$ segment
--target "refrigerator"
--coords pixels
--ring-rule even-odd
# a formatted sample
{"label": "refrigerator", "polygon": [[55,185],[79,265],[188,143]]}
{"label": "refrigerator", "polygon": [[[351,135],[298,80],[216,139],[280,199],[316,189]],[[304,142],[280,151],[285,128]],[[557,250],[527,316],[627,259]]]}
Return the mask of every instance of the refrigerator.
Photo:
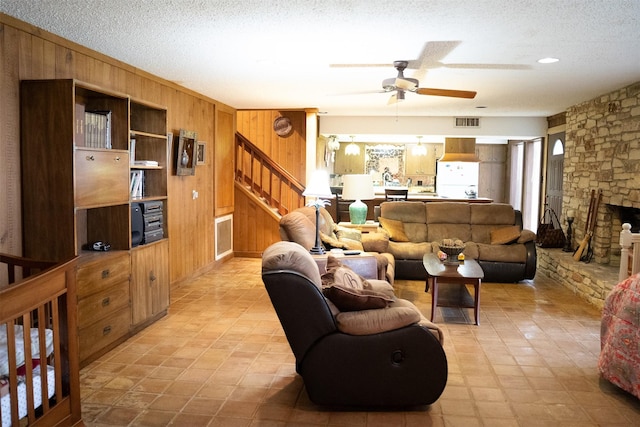
{"label": "refrigerator", "polygon": [[477,198],[479,174],[479,162],[437,162],[436,189],[438,197],[455,198]]}

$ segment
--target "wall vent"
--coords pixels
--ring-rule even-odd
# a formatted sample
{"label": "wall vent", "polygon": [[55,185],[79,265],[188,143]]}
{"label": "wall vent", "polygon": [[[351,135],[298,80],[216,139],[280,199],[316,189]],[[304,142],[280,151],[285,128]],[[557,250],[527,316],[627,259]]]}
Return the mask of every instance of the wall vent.
{"label": "wall vent", "polygon": [[455,120],[455,127],[479,127],[480,125],[480,118],[476,117],[456,117]]}
{"label": "wall vent", "polygon": [[216,261],[233,252],[233,217],[232,214],[216,218],[215,219],[215,259]]}

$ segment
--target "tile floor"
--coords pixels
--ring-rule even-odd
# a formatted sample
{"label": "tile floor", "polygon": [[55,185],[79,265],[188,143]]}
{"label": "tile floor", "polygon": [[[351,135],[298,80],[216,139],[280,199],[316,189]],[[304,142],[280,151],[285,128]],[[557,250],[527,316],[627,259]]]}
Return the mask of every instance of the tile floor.
{"label": "tile floor", "polygon": [[[532,282],[509,284],[483,283],[481,294],[481,326],[471,325],[472,311],[464,309],[439,309],[435,320],[445,331],[445,348],[449,363],[448,384],[441,398],[429,407],[399,412],[374,412],[328,411],[310,404],[301,380],[294,371],[294,359],[260,279],[260,260],[235,258],[216,270],[172,291],[169,315],[81,370],[83,418],[87,426],[442,426],[619,426],[640,425],[640,401],[600,379],[596,369],[599,350],[599,310],[581,301],[570,291],[541,276]],[[423,282],[398,280],[395,286],[399,296],[410,299],[429,317],[431,294],[425,294]]]}

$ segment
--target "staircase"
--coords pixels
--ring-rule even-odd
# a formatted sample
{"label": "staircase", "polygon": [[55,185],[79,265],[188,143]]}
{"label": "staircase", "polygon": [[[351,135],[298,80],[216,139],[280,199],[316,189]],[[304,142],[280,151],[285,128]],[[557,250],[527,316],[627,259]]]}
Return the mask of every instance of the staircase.
{"label": "staircase", "polygon": [[276,163],[265,153],[239,133],[235,134],[235,181],[237,186],[257,199],[268,209],[279,218],[281,216],[304,205],[305,198],[302,194],[305,188],[303,184]]}

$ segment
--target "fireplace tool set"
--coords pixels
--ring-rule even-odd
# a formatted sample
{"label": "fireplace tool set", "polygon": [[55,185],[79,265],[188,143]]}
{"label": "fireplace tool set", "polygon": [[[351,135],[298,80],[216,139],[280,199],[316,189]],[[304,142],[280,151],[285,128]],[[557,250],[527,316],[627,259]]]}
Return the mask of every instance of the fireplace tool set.
{"label": "fireplace tool set", "polygon": [[590,203],[585,224],[585,234],[580,244],[574,253],[573,258],[574,260],[589,263],[593,255],[593,252],[591,246],[591,241],[597,222],[597,213],[602,197],[602,190],[599,190],[597,194],[593,188],[591,191]]}

